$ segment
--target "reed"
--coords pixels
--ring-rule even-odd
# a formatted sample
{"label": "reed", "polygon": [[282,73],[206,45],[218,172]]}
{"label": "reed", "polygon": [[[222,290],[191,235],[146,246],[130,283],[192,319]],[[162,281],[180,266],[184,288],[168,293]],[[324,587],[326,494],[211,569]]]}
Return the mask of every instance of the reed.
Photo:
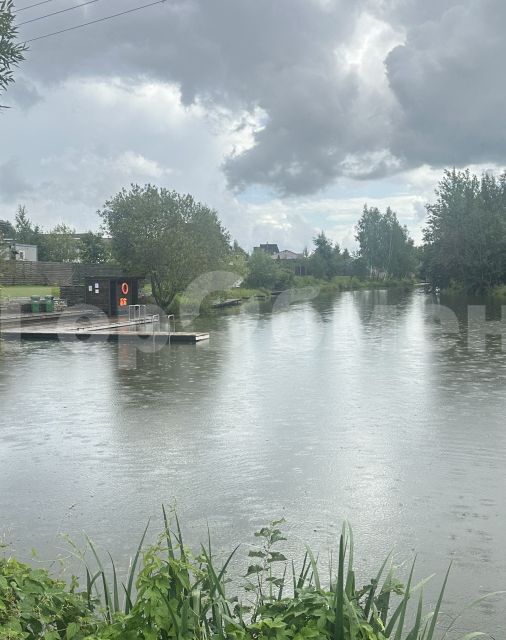
{"label": "reed", "polygon": [[[75,578],[70,586],[51,578],[45,571],[22,565],[11,558],[0,559],[0,640],[215,640],[262,640],[272,638],[279,640],[445,640],[458,617],[441,629],[441,608],[451,568],[446,572],[435,607],[431,610],[424,607],[423,589],[429,578],[415,584],[415,558],[405,586],[396,578],[392,554],[385,559],[374,578],[360,589],[356,585],[352,528],[345,523],[338,541],[336,566],[322,576],[318,559],[308,546],[298,567],[279,550],[285,540],[281,527],[284,521],[276,521],[254,533],[256,544],[248,552],[249,563],[241,587],[231,588],[230,567],[239,547],[220,561],[214,554],[210,536],[195,554],[186,547],[177,514],[170,519],[163,508],[164,529],[154,544],[144,547],[148,527],[144,530],[123,582],[110,555],[106,564],[91,539],[86,538],[90,561],[79,551],[86,575],[86,589],[81,591]],[[470,640],[484,634],[473,632],[462,637]]]}

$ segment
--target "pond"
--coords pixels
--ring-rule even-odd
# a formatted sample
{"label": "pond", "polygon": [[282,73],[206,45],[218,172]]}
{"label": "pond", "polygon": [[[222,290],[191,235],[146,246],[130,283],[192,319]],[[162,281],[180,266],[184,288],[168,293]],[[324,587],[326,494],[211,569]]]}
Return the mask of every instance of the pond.
{"label": "pond", "polygon": [[[198,318],[195,325],[212,333],[209,343],[169,346],[150,354],[111,344],[3,343],[0,355],[0,528],[18,556],[26,558],[35,547],[43,560],[69,552],[62,533],[77,538],[83,529],[124,564],[133,550],[149,517],[156,531],[161,519],[161,504],[175,504],[191,543],[205,539],[208,522],[217,546],[229,550],[239,542],[252,542],[252,532],[269,521],[284,516],[292,550],[301,550],[305,541],[324,558],[336,546],[343,518],[354,527],[357,563],[369,579],[393,546],[399,561],[410,561],[416,550],[419,576],[438,572],[432,597],[451,559],[454,563],[447,601],[451,612],[484,593],[506,588],[506,509],[504,505],[506,449],[505,408],[506,353],[495,343],[476,350],[444,333],[433,317],[434,301],[420,289],[409,291],[343,292],[285,306],[255,305],[211,318]],[[466,614],[457,627],[463,630],[480,629],[505,638],[504,601],[495,599]],[[454,305],[461,320],[464,306]]]}

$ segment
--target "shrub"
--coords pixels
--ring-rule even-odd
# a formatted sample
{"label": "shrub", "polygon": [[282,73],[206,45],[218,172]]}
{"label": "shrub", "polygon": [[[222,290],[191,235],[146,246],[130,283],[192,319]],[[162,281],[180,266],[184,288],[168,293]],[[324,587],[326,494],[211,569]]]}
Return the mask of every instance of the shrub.
{"label": "shrub", "polygon": [[[385,560],[374,578],[361,588],[356,587],[353,560],[354,551],[351,529],[345,526],[340,537],[336,567],[332,567],[325,585],[316,559],[308,547],[298,570],[279,549],[285,539],[280,528],[283,521],[276,521],[254,533],[257,543],[248,553],[249,564],[242,589],[236,586],[234,595],[229,594],[228,568],[237,551],[237,546],[224,561],[218,562],[213,554],[210,538],[196,556],[185,547],[177,516],[173,533],[164,512],[165,530],[156,543],[145,550],[140,563],[146,529],[130,567],[126,584],[120,584],[114,562],[107,572],[92,542],[87,540],[96,566],[94,570],[86,563],[87,588],[79,594],[76,579],[69,586],[51,578],[45,570],[35,570],[12,559],[0,562],[0,640],[233,640],[435,640],[443,596],[448,578],[448,570],[434,611],[423,612],[423,587],[426,581],[413,584],[414,562],[405,586],[395,577],[391,556]],[[416,605],[413,617],[408,608],[414,599]],[[468,639],[481,634],[467,634]]]}
{"label": "shrub", "polygon": [[96,629],[91,613],[86,594],[76,592],[77,584],[74,580],[70,587],[63,582],[52,579],[44,569],[34,569],[11,558],[5,559],[0,558],[0,640],[7,640],[60,640],[80,640],[91,633]]}

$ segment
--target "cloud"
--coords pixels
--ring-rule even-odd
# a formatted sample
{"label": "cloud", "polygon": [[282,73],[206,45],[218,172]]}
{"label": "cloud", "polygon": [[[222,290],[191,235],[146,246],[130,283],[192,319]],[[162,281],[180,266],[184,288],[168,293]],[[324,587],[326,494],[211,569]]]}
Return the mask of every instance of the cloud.
{"label": "cloud", "polygon": [[[351,157],[357,155],[360,159],[353,167],[363,167],[364,174],[389,172],[389,165],[366,160],[385,153],[385,111],[383,101],[388,102],[386,83],[364,82],[365,76],[377,78],[384,56],[390,48],[392,31],[384,22],[362,16],[360,2],[301,0],[259,0],[251,2],[193,0],[188,2],[173,2],[136,14],[135,21],[122,18],[59,37],[66,54],[54,59],[54,39],[35,42],[27,68],[43,82],[50,83],[70,77],[97,76],[140,77],[178,85],[183,105],[201,104],[210,112],[224,108],[233,112],[263,113],[263,123],[254,132],[252,145],[247,149],[234,149],[223,164],[230,188],[240,189],[255,183],[270,187],[284,194],[311,193],[332,183],[337,176],[347,173]],[[100,6],[89,9],[89,19],[104,15]],[[41,32],[37,22],[30,32],[23,32],[27,37]],[[351,54],[360,42],[360,59]]]}
{"label": "cloud", "polygon": [[44,99],[34,83],[28,79],[22,76],[17,76],[15,84],[9,89],[8,98],[9,104],[13,104],[24,110],[27,110]]}
{"label": "cloud", "polygon": [[31,193],[33,188],[25,178],[21,169],[19,159],[15,157],[12,157],[0,165],[0,200],[9,203],[15,202],[18,198],[23,197]]}
{"label": "cloud", "polygon": [[405,44],[397,47],[388,55],[386,62],[389,82],[399,104],[398,125],[393,131],[391,146],[392,153],[412,166],[427,164],[440,167],[473,163],[495,162],[502,163],[506,162],[506,132],[500,121],[506,109],[506,88],[503,81],[504,75],[503,61],[506,57],[506,41],[504,37],[506,26],[506,6],[502,0],[469,0],[446,8],[437,18],[411,27]]}
{"label": "cloud", "polygon": [[[248,247],[269,239],[299,250],[322,228],[329,228],[335,240],[350,246],[354,243],[352,229],[364,202],[393,205],[418,239],[426,203],[445,165],[499,168],[506,158],[506,136],[500,123],[506,100],[502,80],[505,49],[506,6],[499,0],[302,0],[172,0],[155,7],[32,43],[15,85],[6,95],[13,107],[0,117],[0,213],[4,218],[14,201],[25,201],[41,223],[47,225],[66,218],[79,229],[97,226],[96,208],[130,181],[153,182],[191,194],[217,208],[232,234]],[[109,0],[19,27],[25,39],[138,6],[138,0]],[[23,20],[50,12],[45,6],[19,14]],[[68,7],[68,0],[53,0],[51,11]]]}

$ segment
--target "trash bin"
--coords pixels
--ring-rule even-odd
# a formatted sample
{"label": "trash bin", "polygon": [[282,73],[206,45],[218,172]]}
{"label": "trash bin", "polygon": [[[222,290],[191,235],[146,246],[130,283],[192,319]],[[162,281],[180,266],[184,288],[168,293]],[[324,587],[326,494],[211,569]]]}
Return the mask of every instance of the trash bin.
{"label": "trash bin", "polygon": [[48,312],[54,312],[54,298],[52,295],[48,295],[46,296],[45,297],[45,311]]}
{"label": "trash bin", "polygon": [[38,296],[31,296],[31,309],[32,313],[39,313],[40,311],[40,297]]}

